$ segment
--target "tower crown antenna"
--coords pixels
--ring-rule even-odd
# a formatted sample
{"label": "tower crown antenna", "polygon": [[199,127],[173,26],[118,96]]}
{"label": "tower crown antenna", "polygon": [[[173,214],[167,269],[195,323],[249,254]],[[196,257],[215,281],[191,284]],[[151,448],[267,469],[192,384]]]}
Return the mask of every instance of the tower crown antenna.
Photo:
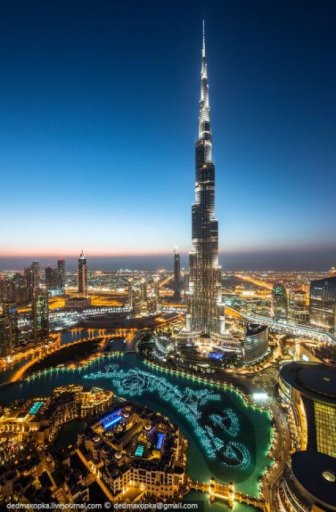
{"label": "tower crown antenna", "polygon": [[205,20],[203,20],[202,25],[202,36],[203,34],[202,41],[202,53],[204,57],[205,55]]}

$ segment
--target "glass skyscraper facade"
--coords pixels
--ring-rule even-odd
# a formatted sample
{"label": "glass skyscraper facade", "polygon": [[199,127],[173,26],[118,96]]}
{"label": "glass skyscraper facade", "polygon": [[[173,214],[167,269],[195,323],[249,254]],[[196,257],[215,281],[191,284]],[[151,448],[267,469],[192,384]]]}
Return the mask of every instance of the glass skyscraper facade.
{"label": "glass skyscraper facade", "polygon": [[65,260],[63,259],[59,259],[57,262],[57,266],[59,281],[59,286],[61,293],[64,293],[65,291]]}
{"label": "glass skyscraper facade", "polygon": [[33,296],[34,290],[36,290],[40,285],[40,266],[38,261],[34,261],[30,267],[26,268],[24,272],[26,284],[28,295],[29,300],[31,300]]}
{"label": "glass skyscraper facade", "polygon": [[336,275],[328,278],[312,281],[310,285],[310,323],[315,326],[326,330],[333,333],[336,333]]}
{"label": "glass skyscraper facade", "polygon": [[49,266],[45,268],[45,281],[46,289],[53,294],[59,291],[59,279],[58,270]]}
{"label": "glass skyscraper facade", "polygon": [[179,301],[180,301],[181,297],[181,272],[180,255],[178,252],[174,251],[174,300]]}
{"label": "glass skyscraper facade", "polygon": [[288,314],[288,304],[287,293],[285,287],[281,284],[274,284],[272,292],[272,309],[273,315],[275,320],[287,320]]}
{"label": "glass skyscraper facade", "polygon": [[78,293],[83,296],[87,296],[88,277],[87,268],[87,261],[83,251],[82,252],[78,260]]}
{"label": "glass skyscraper facade", "polygon": [[266,354],[268,349],[268,327],[257,324],[248,324],[246,330],[246,334],[245,338],[243,342],[243,354],[244,364],[252,364],[263,358]]}
{"label": "glass skyscraper facade", "polygon": [[212,136],[210,122],[210,106],[205,45],[204,22],[203,24],[203,38],[201,68],[201,91],[199,107],[199,132],[195,147],[195,199],[192,209],[192,241],[193,249],[189,256],[189,285],[188,298],[187,331],[196,332],[202,335],[210,335],[224,333],[223,307],[221,303],[221,269],[218,263],[218,222],[215,216],[215,168],[212,158]]}
{"label": "glass skyscraper facade", "polygon": [[34,341],[37,343],[47,341],[49,332],[49,319],[48,296],[48,291],[41,289],[37,289],[34,293],[32,304],[32,313],[33,327]]}
{"label": "glass skyscraper facade", "polygon": [[3,316],[1,320],[0,333],[0,356],[7,356],[11,355],[12,351],[17,344],[18,338],[19,333],[18,328],[17,307],[15,302],[7,301],[2,303],[2,310]]}

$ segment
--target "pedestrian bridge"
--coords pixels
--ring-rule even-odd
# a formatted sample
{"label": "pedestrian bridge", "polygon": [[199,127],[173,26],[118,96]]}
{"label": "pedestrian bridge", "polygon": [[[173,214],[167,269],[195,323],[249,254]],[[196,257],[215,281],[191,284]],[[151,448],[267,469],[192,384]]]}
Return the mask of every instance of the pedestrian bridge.
{"label": "pedestrian bridge", "polygon": [[229,507],[233,508],[235,502],[246,504],[254,507],[259,510],[267,512],[271,512],[271,509],[264,499],[251,497],[236,490],[233,483],[219,483],[213,478],[211,478],[209,483],[206,483],[190,480],[189,484],[192,489],[206,493],[209,495],[209,500],[212,502],[216,500],[223,500]]}

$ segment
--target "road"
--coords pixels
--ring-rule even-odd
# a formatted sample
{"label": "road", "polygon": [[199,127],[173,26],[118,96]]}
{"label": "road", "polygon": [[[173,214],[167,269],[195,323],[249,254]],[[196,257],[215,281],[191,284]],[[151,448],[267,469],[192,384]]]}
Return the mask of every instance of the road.
{"label": "road", "polygon": [[282,474],[290,452],[290,436],[287,419],[279,404],[274,397],[269,400],[269,406],[272,413],[275,424],[277,435],[277,440],[275,445],[275,450],[271,453],[276,462],[271,468],[263,481],[263,494],[265,501],[271,505],[271,510],[277,510],[276,495],[277,484]]}
{"label": "road", "polygon": [[266,317],[254,314],[247,314],[231,307],[226,307],[227,312],[235,316],[238,314],[241,318],[253,323],[258,323],[262,325],[266,325],[276,332],[286,334],[290,334],[295,336],[304,337],[322,342],[336,343],[336,337],[329,333],[323,332],[308,326],[300,325],[288,322],[277,321],[269,317]]}
{"label": "road", "polygon": [[237,277],[243,280],[251,283],[257,286],[271,290],[273,289],[273,284],[271,284],[268,282],[257,279],[245,274],[236,274],[236,278]]}

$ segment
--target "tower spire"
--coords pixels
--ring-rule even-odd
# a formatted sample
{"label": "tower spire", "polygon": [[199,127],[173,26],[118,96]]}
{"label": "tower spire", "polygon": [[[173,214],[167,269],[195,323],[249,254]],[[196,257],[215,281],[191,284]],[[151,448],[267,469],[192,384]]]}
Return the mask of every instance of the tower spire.
{"label": "tower spire", "polygon": [[205,52],[205,22],[203,19],[203,28],[202,35],[203,33],[202,46],[201,71],[201,90],[199,108],[199,139],[207,139],[209,142],[208,148],[207,161],[211,161],[211,140],[210,117],[209,90],[208,82],[207,69],[206,57]]}
{"label": "tower spire", "polygon": [[202,52],[202,56],[205,57],[205,20],[203,20],[203,25],[202,23],[203,31],[203,37]]}
{"label": "tower spire", "polygon": [[[207,80],[207,68],[206,59],[205,40],[205,22],[203,19],[202,30],[202,55],[201,74],[201,78]],[[201,91],[201,100],[202,98],[202,89]]]}

